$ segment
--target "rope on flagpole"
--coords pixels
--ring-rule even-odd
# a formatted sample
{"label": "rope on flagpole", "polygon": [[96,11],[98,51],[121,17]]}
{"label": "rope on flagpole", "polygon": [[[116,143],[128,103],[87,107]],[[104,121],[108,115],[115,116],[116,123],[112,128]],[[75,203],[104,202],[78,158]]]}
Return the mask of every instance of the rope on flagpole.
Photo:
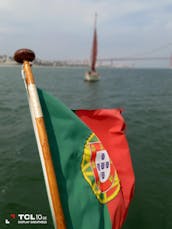
{"label": "rope on flagpole", "polygon": [[30,110],[36,138],[40,156],[41,163],[43,171],[46,187],[50,205],[54,223],[55,229],[66,229],[65,220],[61,203],[60,198],[58,187],[55,174],[49,145],[48,141],[48,137],[46,131],[43,114],[42,111],[36,86],[30,63],[35,59],[35,55],[33,51],[28,49],[20,49],[15,52],[14,57],[15,61],[19,63],[23,64],[22,75],[26,89],[27,93]]}

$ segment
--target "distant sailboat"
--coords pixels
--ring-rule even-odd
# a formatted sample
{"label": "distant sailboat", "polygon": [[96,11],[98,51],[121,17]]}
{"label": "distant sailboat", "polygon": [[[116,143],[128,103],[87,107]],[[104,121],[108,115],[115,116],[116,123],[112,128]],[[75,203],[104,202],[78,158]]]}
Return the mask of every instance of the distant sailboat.
{"label": "distant sailboat", "polygon": [[97,41],[97,31],[96,27],[97,19],[97,14],[95,14],[95,23],[94,27],[93,40],[92,49],[91,58],[91,62],[90,71],[86,72],[85,76],[85,80],[90,81],[95,81],[99,80],[100,76],[99,75],[96,71],[96,67],[97,55],[98,46]]}

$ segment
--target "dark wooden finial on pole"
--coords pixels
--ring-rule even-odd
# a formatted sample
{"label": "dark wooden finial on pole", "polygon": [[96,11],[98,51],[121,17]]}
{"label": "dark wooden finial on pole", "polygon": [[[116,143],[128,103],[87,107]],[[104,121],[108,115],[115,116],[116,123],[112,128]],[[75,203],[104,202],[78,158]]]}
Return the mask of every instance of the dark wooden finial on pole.
{"label": "dark wooden finial on pole", "polygon": [[28,49],[21,49],[17,50],[14,54],[14,60],[19,63],[23,64],[24,61],[32,62],[35,58],[35,54],[32,50]]}

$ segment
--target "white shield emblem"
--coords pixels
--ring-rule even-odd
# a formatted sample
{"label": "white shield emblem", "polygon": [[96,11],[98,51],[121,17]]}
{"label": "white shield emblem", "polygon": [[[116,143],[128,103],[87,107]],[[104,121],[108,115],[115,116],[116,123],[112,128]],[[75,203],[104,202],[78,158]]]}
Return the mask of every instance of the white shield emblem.
{"label": "white shield emblem", "polygon": [[98,173],[101,184],[102,183],[106,182],[108,180],[110,173],[110,160],[108,154],[106,150],[100,150],[102,151],[97,151],[96,158],[95,160],[96,166]]}

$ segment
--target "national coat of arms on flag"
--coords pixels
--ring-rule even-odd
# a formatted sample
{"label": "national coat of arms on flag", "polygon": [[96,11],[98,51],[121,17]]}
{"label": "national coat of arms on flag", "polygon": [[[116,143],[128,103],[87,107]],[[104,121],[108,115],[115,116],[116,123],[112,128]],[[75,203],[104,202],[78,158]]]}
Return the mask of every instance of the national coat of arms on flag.
{"label": "national coat of arms on flag", "polygon": [[86,180],[90,185],[94,193],[100,202],[101,203],[106,203],[114,198],[118,193],[120,189],[120,184],[117,172],[113,163],[109,157],[108,153],[101,142],[94,133],[92,133],[86,142],[84,149],[83,158],[82,162],[81,167],[84,177]]}

